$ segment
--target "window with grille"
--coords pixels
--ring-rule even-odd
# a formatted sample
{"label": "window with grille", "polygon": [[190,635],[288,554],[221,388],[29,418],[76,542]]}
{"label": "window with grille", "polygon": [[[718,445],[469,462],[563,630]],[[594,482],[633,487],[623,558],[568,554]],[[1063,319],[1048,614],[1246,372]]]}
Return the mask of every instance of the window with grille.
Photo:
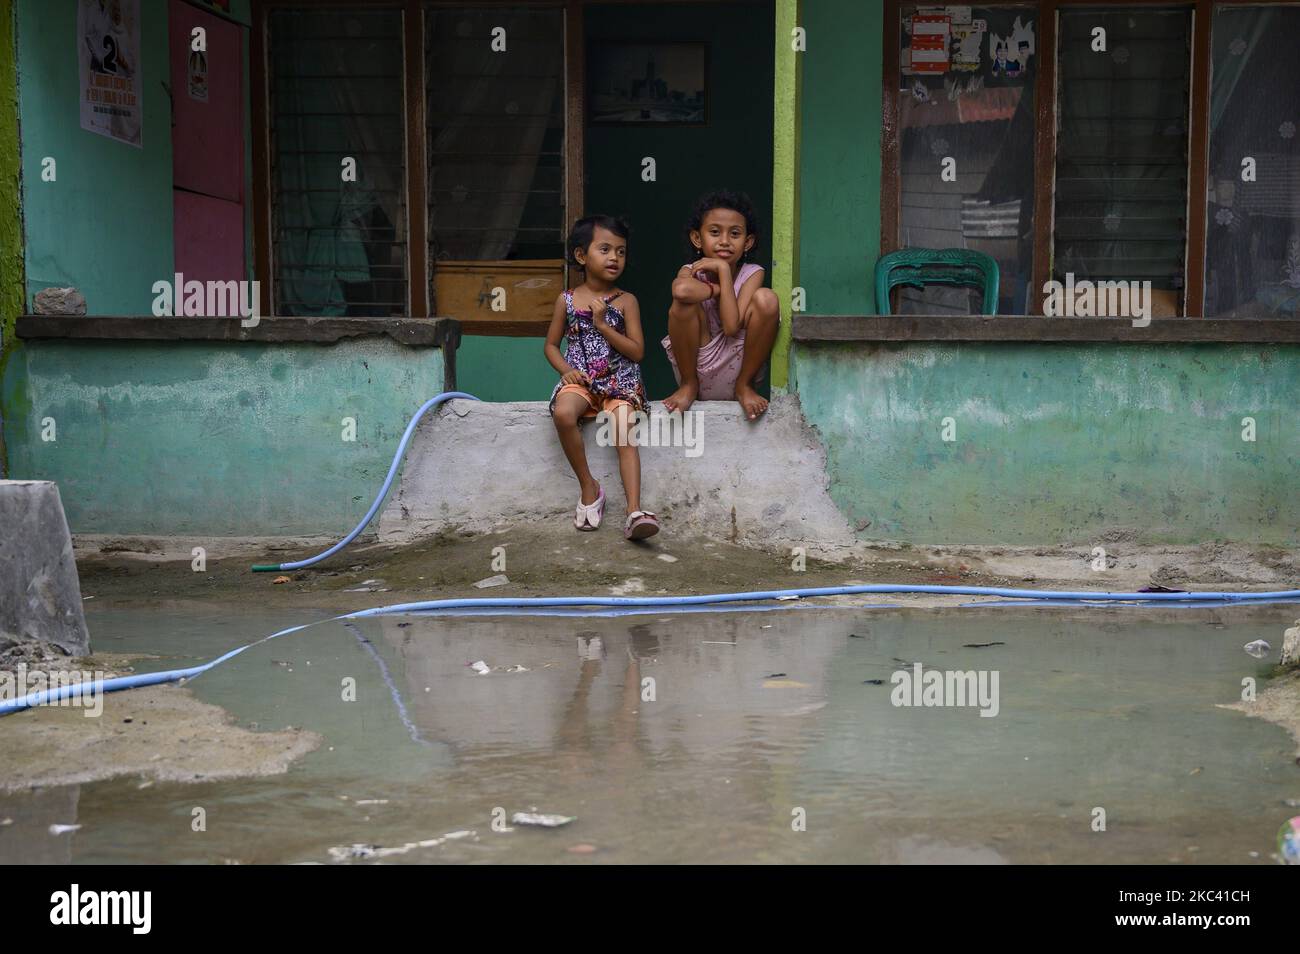
{"label": "window with grille", "polygon": [[559,7],[436,6],[425,9],[425,60],[427,115],[428,252],[433,271],[433,295],[436,312],[479,324],[500,321],[547,321],[565,278],[563,243],[566,236],[564,12]]}
{"label": "window with grille", "polygon": [[1151,281],[1153,297],[1163,299],[1170,314],[1181,309],[1187,236],[1188,146],[1192,10],[1129,8],[1074,8],[1061,11],[1058,24],[1057,109],[1053,275],[1060,282],[1072,273],[1075,281]]}
{"label": "window with grille", "polygon": [[[430,260],[529,260],[562,258],[565,233],[564,180],[564,23],[561,9],[493,7],[433,7],[426,11],[426,56],[428,163],[428,209]],[[487,42],[499,28],[503,50]]]}
{"label": "window with grille", "polygon": [[1300,315],[1300,136],[1300,59],[1295,52],[1295,39],[1300,33],[1300,7],[1234,5],[1217,7],[1213,23],[1210,105],[1205,315],[1227,317],[1295,317]]}
{"label": "window with grille", "polygon": [[[901,6],[899,101],[899,237],[902,247],[975,250],[997,260],[1001,274],[999,312],[1024,312],[1033,270],[1034,136],[1037,10],[1030,5],[948,6],[905,4]],[[904,314],[970,313],[980,310],[980,291],[941,285],[900,289],[898,311]]]}
{"label": "window with grille", "polygon": [[299,9],[271,9],[268,19],[269,132],[275,307],[277,315],[394,316],[407,313],[407,253],[402,18],[399,10],[370,8]]}

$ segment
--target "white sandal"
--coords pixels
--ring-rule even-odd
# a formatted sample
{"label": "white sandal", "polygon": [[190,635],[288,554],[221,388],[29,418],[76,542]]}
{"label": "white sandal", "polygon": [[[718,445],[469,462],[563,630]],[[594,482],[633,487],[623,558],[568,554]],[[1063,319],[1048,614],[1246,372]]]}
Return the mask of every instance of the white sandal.
{"label": "white sandal", "polygon": [[655,514],[649,511],[639,510],[629,514],[625,524],[625,538],[629,540],[639,540],[648,538],[658,533],[661,527]]}
{"label": "white sandal", "polygon": [[592,531],[598,528],[602,520],[606,499],[603,489],[598,486],[598,498],[591,504],[583,504],[580,498],[575,511],[575,528],[581,531]]}

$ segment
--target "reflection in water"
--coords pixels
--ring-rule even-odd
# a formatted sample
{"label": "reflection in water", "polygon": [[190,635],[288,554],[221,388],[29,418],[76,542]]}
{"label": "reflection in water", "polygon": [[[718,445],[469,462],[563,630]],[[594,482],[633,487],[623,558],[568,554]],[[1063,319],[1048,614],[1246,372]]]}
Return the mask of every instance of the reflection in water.
{"label": "reflection in water", "polygon": [[[300,725],[324,735],[328,743],[278,778],[138,788],[135,778],[82,786],[73,810],[84,829],[56,844],[26,821],[0,830],[2,861],[67,849],[73,861],[329,861],[331,846],[409,846],[384,860],[568,862],[706,861],[831,862],[1251,861],[1252,849],[1265,861],[1288,798],[1300,797],[1300,775],[1282,730],[1215,707],[1238,698],[1242,677],[1267,678],[1268,666],[1241,653],[1242,643],[1275,633],[1289,610],[1213,610],[925,612],[802,608],[792,612],[644,614],[635,617],[397,616],[318,626],[244,654],[191,685],[198,697],[227,707],[243,723]],[[975,708],[897,708],[890,704],[891,674],[919,662],[927,669],[999,671],[1000,714],[982,719]],[[124,651],[178,648],[153,616],[101,610],[96,632],[121,632]],[[496,808],[579,816],[566,830],[494,832],[489,823]],[[0,798],[0,818],[40,806],[42,818],[68,814],[60,792]],[[235,639],[228,618],[188,633],[184,651],[201,657]],[[189,811],[199,803],[207,809],[210,829],[200,840],[189,831]],[[1106,835],[1091,831],[1092,810],[1101,805],[1109,815]],[[340,699],[340,683],[355,679],[356,702]],[[576,842],[597,846],[594,856],[567,853]],[[260,621],[245,616],[237,630],[256,632]],[[481,659],[491,668],[486,676],[469,667]]]}

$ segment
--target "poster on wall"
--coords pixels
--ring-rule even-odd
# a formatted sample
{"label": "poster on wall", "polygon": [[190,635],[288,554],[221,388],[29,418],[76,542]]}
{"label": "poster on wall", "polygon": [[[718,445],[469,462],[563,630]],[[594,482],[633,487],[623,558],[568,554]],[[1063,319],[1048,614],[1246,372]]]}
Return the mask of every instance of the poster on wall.
{"label": "poster on wall", "polygon": [[77,43],[78,49],[81,128],[142,148],[142,96],[140,66],[140,0],[78,0]]}

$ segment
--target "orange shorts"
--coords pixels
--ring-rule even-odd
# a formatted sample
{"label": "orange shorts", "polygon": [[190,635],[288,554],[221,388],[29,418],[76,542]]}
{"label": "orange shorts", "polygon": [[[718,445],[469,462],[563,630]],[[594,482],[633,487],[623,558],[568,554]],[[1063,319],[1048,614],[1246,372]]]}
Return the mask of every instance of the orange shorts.
{"label": "orange shorts", "polygon": [[585,419],[594,417],[601,411],[612,413],[620,404],[634,409],[632,403],[626,399],[614,397],[602,397],[597,395],[584,385],[571,383],[562,385],[556,395],[557,399],[560,394],[571,393],[578,394],[584,398],[588,405],[588,410],[581,416]]}

